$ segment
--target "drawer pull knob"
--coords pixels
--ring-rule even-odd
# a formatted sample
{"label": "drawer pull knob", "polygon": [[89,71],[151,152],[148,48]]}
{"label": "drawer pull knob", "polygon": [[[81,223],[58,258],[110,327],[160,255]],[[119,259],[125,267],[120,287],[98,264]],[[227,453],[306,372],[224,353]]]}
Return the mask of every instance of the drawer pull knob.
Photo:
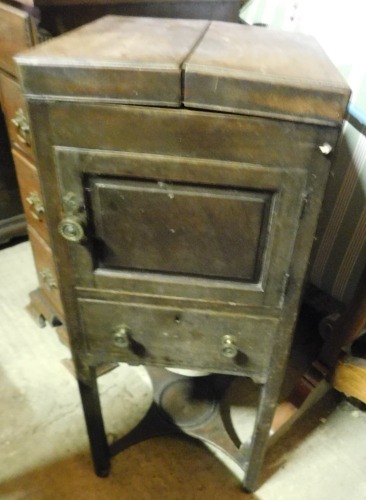
{"label": "drawer pull knob", "polygon": [[326,142],[319,146],[319,148],[321,152],[324,156],[328,156],[332,151],[332,147],[328,142],[327,144]]}
{"label": "drawer pull knob", "polygon": [[58,227],[59,232],[63,238],[68,241],[75,242],[80,242],[84,239],[85,233],[82,225],[78,218],[70,216],[71,217],[67,217],[61,221]]}
{"label": "drawer pull knob", "polygon": [[237,356],[238,352],[238,348],[236,345],[236,338],[231,335],[226,335],[222,337],[221,347],[222,355],[228,358],[233,358]]}
{"label": "drawer pull knob", "polygon": [[120,348],[125,348],[129,347],[129,343],[128,330],[125,326],[121,326],[114,334],[114,345]]}
{"label": "drawer pull knob", "polygon": [[40,220],[42,217],[44,213],[44,207],[41,200],[36,192],[31,192],[26,199],[26,200],[31,207],[31,213],[34,218],[38,220]]}
{"label": "drawer pull knob", "polygon": [[16,112],[15,117],[11,120],[12,124],[16,127],[18,137],[21,142],[30,146],[31,142],[30,137],[30,127],[25,113],[23,109],[19,108]]}

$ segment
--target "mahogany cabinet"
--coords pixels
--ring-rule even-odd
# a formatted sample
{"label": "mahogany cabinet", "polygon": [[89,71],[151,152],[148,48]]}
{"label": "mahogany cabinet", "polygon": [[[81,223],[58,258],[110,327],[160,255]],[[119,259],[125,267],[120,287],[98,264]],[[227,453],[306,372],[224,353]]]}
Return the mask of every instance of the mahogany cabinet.
{"label": "mahogany cabinet", "polygon": [[[123,362],[147,366],[202,370],[218,374],[251,377],[262,389],[251,442],[235,447],[225,439],[215,443],[238,462],[245,472],[244,488],[252,490],[256,487],[287,358],[310,250],[334,151],[349,97],[348,87],[312,37],[220,22],[109,16],[17,56],[31,120],[46,219],[79,383],[96,471],[100,476],[109,473],[109,458],[95,377],[95,368],[104,363]],[[161,402],[166,402],[166,391],[160,391]],[[185,432],[196,435],[189,426]]]}

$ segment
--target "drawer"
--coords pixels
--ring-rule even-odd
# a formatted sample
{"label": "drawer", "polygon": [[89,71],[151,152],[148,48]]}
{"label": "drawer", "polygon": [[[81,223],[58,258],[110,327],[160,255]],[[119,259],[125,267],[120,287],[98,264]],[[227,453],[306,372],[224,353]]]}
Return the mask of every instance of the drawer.
{"label": "drawer", "polygon": [[40,286],[42,290],[60,315],[63,316],[63,310],[56,275],[53,259],[53,255],[51,249],[35,230],[30,227],[29,230],[29,236],[31,243]]}
{"label": "drawer", "polygon": [[31,136],[25,102],[19,85],[14,79],[3,74],[1,78],[2,105],[6,119],[9,136],[13,148],[21,150],[24,154],[33,159],[33,153],[31,145]]}
{"label": "drawer", "polygon": [[[79,299],[78,303],[86,347],[100,361],[122,361],[133,364],[157,365],[171,367],[192,368],[207,370],[214,372],[241,374],[251,377],[259,381],[265,381],[272,348],[272,343],[279,319],[263,316],[259,317],[233,314],[155,306],[148,304],[125,303],[91,299]],[[238,354],[232,358],[225,356],[223,352],[226,336],[230,336],[238,348]]]}
{"label": "drawer", "polygon": [[34,22],[32,17],[27,13],[13,7],[0,3],[0,67],[9,73],[17,76],[17,68],[15,63],[13,60],[13,56],[19,52],[33,45],[34,27]]}
{"label": "drawer", "polygon": [[34,165],[30,162],[21,154],[17,151],[13,149],[13,155],[22,201],[28,224],[35,229],[40,236],[47,242],[49,242],[49,235],[45,220],[43,200],[42,200],[38,174]]}

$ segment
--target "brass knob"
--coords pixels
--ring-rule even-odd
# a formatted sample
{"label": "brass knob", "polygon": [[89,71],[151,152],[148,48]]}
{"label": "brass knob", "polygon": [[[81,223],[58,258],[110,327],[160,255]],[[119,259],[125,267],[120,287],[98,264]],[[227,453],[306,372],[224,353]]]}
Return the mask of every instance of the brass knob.
{"label": "brass knob", "polygon": [[319,148],[321,152],[324,156],[329,156],[332,151],[333,148],[332,147],[329,143],[325,142],[323,144],[319,146]]}
{"label": "brass knob", "polygon": [[84,230],[79,218],[72,216],[63,219],[59,224],[58,228],[59,232],[67,241],[74,242],[80,242],[84,239],[85,235]]}
{"label": "brass knob", "polygon": [[31,213],[34,218],[38,220],[40,220],[44,213],[44,207],[40,198],[36,192],[32,192],[27,196],[26,200],[29,204],[31,207]]}
{"label": "brass knob", "polygon": [[23,109],[19,108],[16,112],[15,117],[11,120],[12,124],[16,127],[18,137],[20,141],[25,144],[29,145],[31,144],[30,135],[30,127],[25,113]]}
{"label": "brass knob", "polygon": [[238,348],[236,345],[236,338],[231,335],[226,335],[222,337],[221,348],[222,355],[228,358],[233,358],[237,356],[238,352]]}
{"label": "brass knob", "polygon": [[120,326],[117,331],[114,332],[114,345],[120,348],[125,348],[129,347],[128,327],[124,326]]}

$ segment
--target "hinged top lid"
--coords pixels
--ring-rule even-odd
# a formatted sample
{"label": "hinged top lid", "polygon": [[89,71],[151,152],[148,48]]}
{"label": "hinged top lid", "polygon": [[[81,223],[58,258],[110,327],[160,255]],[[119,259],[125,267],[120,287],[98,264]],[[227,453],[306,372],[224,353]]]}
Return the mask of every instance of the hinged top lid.
{"label": "hinged top lid", "polygon": [[339,123],[343,120],[350,92],[346,83],[315,40],[310,36],[224,22],[193,20],[108,16],[48,42],[17,56],[17,61],[20,66],[25,93],[37,98],[48,96],[58,99],[119,102],[131,104],[195,108],[285,118],[308,122]]}
{"label": "hinged top lid", "polygon": [[181,106],[181,66],[209,25],[209,21],[113,16],[106,16],[101,19],[42,44],[17,56],[16,60],[20,66],[25,94],[41,95],[70,99],[75,98],[101,101],[126,102],[131,104],[150,105]]}
{"label": "hinged top lid", "polygon": [[197,108],[217,109],[239,113],[247,113],[261,115],[288,116],[294,119],[299,118],[305,121],[342,121],[350,92],[347,84],[314,38],[307,35],[263,28],[218,22],[212,22],[204,36],[184,65],[185,73],[185,90],[184,102],[186,106]]}

